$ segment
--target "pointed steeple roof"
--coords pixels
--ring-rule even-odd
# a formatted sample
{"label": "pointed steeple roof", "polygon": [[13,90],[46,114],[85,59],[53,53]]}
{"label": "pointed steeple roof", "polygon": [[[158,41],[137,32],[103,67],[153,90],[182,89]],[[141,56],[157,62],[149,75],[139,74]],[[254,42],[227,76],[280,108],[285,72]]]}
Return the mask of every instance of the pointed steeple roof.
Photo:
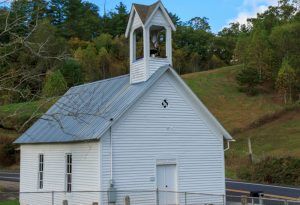
{"label": "pointed steeple roof", "polygon": [[135,4],[132,4],[132,7],[128,23],[126,31],[125,36],[128,37],[129,32],[131,28],[132,23],[135,13],[138,15],[143,25],[146,25],[152,17],[157,10],[158,9],[160,8],[162,10],[163,14],[167,20],[171,27],[174,32],[176,29],[176,28],[169,15],[167,11],[160,0],[150,5]]}
{"label": "pointed steeple roof", "polygon": [[143,23],[145,24],[157,6],[160,2],[160,1],[157,2],[151,5],[147,6],[148,5],[136,4],[134,2],[133,6],[135,7],[136,11],[138,14]]}

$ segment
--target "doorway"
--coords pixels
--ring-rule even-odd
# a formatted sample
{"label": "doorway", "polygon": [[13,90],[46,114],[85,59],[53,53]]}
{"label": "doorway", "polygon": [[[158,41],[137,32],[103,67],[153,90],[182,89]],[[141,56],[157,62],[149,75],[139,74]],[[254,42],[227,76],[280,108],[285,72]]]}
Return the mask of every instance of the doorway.
{"label": "doorway", "polygon": [[159,204],[168,205],[173,205],[177,204],[177,195],[176,190],[177,192],[177,178],[176,165],[174,164],[168,164],[166,165],[157,165],[157,187],[159,191],[158,196]]}

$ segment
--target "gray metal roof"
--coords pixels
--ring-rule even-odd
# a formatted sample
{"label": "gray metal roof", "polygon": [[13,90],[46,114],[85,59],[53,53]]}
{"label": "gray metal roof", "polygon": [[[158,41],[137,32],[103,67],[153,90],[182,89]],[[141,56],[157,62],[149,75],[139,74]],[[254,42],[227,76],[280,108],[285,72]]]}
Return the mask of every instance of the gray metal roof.
{"label": "gray metal roof", "polygon": [[22,135],[14,142],[20,144],[67,142],[99,140],[102,135],[108,130],[112,123],[116,120],[148,90],[170,67],[166,66],[159,69],[145,82],[134,84],[130,84],[130,76],[126,75],[118,77],[73,87],[62,97],[38,120]]}

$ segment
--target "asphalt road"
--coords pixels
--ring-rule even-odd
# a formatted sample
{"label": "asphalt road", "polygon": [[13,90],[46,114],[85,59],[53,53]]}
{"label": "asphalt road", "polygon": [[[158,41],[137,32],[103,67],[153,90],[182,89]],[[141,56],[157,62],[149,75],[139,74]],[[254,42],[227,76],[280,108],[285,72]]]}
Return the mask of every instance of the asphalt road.
{"label": "asphalt road", "polygon": [[18,172],[14,172],[0,171],[0,180],[7,181],[18,182],[20,177],[20,174]]}
{"label": "asphalt road", "polygon": [[[226,184],[227,194],[230,195],[238,195],[236,196],[244,195],[248,195],[252,191],[260,191],[264,192],[265,196],[274,197],[284,199],[296,200],[300,200],[300,186],[299,188],[282,186],[270,185],[251,183],[235,181],[234,180],[226,179]],[[0,180],[18,182],[21,175],[17,172],[12,172],[0,171]]]}
{"label": "asphalt road", "polygon": [[261,191],[263,192],[265,196],[271,197],[292,200],[300,200],[300,187],[292,187],[282,186],[270,185],[251,183],[235,181],[228,179],[226,180],[226,184],[227,194],[230,195],[239,195],[237,196],[243,195],[247,195],[252,191]]}

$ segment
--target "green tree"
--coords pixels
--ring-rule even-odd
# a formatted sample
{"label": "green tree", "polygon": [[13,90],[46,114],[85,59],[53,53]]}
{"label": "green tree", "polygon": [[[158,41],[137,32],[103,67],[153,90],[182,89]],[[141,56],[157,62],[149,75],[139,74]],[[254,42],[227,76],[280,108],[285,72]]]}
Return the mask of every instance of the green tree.
{"label": "green tree", "polygon": [[293,94],[293,90],[295,86],[297,81],[296,76],[295,70],[290,66],[288,60],[284,60],[278,74],[276,82],[276,87],[277,89],[283,96],[284,103],[287,104],[288,102],[292,102]]}
{"label": "green tree", "polygon": [[77,37],[83,40],[90,40],[99,35],[100,31],[100,26],[101,20],[99,15],[99,11],[98,7],[94,4],[87,2],[83,2],[80,0],[66,0],[65,7],[65,19],[62,27],[64,30],[63,32],[66,37],[69,38],[73,37]]}
{"label": "green tree", "polygon": [[59,96],[63,94],[64,94],[68,87],[67,88],[67,83],[64,78],[60,70],[57,70],[53,72],[49,70],[46,76],[45,83],[43,89],[43,96],[48,97],[52,97]]}
{"label": "green tree", "polygon": [[52,24],[62,29],[62,26],[65,21],[66,17],[66,5],[67,1],[65,0],[50,0],[49,3],[49,9],[48,14],[49,12],[49,18]]}
{"label": "green tree", "polygon": [[109,75],[108,77],[111,77],[111,74],[109,69],[110,67],[110,56],[106,49],[103,47],[99,50],[98,54],[99,62],[102,73],[102,77],[103,79],[107,78],[107,74]]}
{"label": "green tree", "polygon": [[206,66],[210,69],[213,69],[222,67],[226,66],[226,63],[224,61],[214,54],[213,54],[209,61],[208,62],[208,66]]}
{"label": "green tree", "polygon": [[246,64],[248,60],[249,54],[248,56],[248,52],[247,54],[250,38],[250,37],[246,35],[243,35],[239,36],[233,53],[233,57],[232,59],[233,63],[238,64]]}
{"label": "green tree", "polygon": [[[234,59],[235,55],[234,55],[237,44],[243,36],[247,36],[249,31],[247,27],[245,25],[241,25],[238,23],[232,23],[229,25],[230,26],[223,29],[213,38],[213,48],[214,54],[222,60],[228,65],[233,63],[234,65],[236,59]],[[238,52],[239,54],[242,52]]]}
{"label": "green tree", "polygon": [[174,67],[179,74],[179,75],[183,74],[185,70],[184,71],[186,64],[187,52],[183,49],[175,49],[173,53],[173,61]]}
{"label": "green tree", "polygon": [[168,12],[169,15],[171,19],[175,26],[183,25],[182,24],[182,23],[179,17],[179,16],[174,13],[170,12]]}
{"label": "green tree", "polygon": [[191,54],[190,58],[191,66],[193,70],[191,71],[196,72],[199,70],[201,60],[201,56],[197,53],[195,52]]}
{"label": "green tree", "polygon": [[96,48],[98,51],[102,48],[104,48],[108,51],[110,51],[112,47],[113,43],[113,39],[112,35],[105,33],[102,34],[94,39],[93,42],[94,43]]}
{"label": "green tree", "polygon": [[274,71],[276,75],[278,71],[284,58],[288,58],[289,59],[289,63],[294,69],[300,73],[300,60],[299,56],[300,52],[300,40],[299,36],[300,30],[300,20],[299,22],[295,22],[283,24],[284,25],[274,27],[270,35],[270,42],[272,42],[273,50],[274,50],[273,55],[273,64],[275,68],[278,68]]}
{"label": "green tree", "polygon": [[[184,49],[184,56],[186,55],[190,56],[193,53],[198,53],[200,57],[201,60],[198,67],[207,68],[207,63],[208,61],[211,57],[213,51],[212,50],[212,46],[211,42],[213,38],[213,34],[210,33],[203,30],[194,30],[193,28],[184,26],[178,26],[177,30],[174,34],[174,38],[173,42],[175,50],[174,54],[174,58],[183,58],[181,57],[175,53],[177,48],[178,49]],[[187,71],[181,69],[188,69],[189,64],[189,60],[185,59],[186,61],[181,63],[185,63],[184,64],[180,70],[184,73]],[[178,62],[178,61],[179,60],[175,59],[174,60]]]}
{"label": "green tree", "polygon": [[129,15],[126,5],[124,3],[120,2],[115,8],[115,10],[110,12],[103,17],[102,22],[102,29],[101,27],[102,32],[111,34],[112,36],[116,36],[124,34],[126,29],[128,19]]}
{"label": "green tree", "polygon": [[209,19],[206,17],[195,17],[193,18],[187,22],[188,23],[186,24],[195,30],[202,30],[208,32],[212,29],[211,28],[208,22]]}
{"label": "green tree", "polygon": [[79,48],[76,50],[74,54],[75,58],[80,64],[82,68],[84,79],[85,82],[90,82],[101,79],[102,77],[101,70],[99,64],[99,58],[97,50],[94,45],[95,44],[90,43],[85,49]]}
{"label": "green tree", "polygon": [[81,69],[81,65],[74,59],[67,59],[63,64],[60,69],[61,72],[64,77],[65,81],[66,80],[68,87],[70,87],[81,84],[83,82],[83,78]]}
{"label": "green tree", "polygon": [[250,40],[247,52],[248,58],[247,66],[257,69],[259,76],[260,81],[262,81],[267,80],[271,78],[271,70],[270,66],[271,58],[271,54],[270,45],[267,33],[263,30],[257,29],[252,33],[251,40]]}
{"label": "green tree", "polygon": [[241,87],[241,91],[245,92],[250,95],[255,95],[257,92],[257,87],[260,83],[261,82],[259,76],[258,70],[248,67],[244,67],[238,74],[236,77],[236,79]]}

